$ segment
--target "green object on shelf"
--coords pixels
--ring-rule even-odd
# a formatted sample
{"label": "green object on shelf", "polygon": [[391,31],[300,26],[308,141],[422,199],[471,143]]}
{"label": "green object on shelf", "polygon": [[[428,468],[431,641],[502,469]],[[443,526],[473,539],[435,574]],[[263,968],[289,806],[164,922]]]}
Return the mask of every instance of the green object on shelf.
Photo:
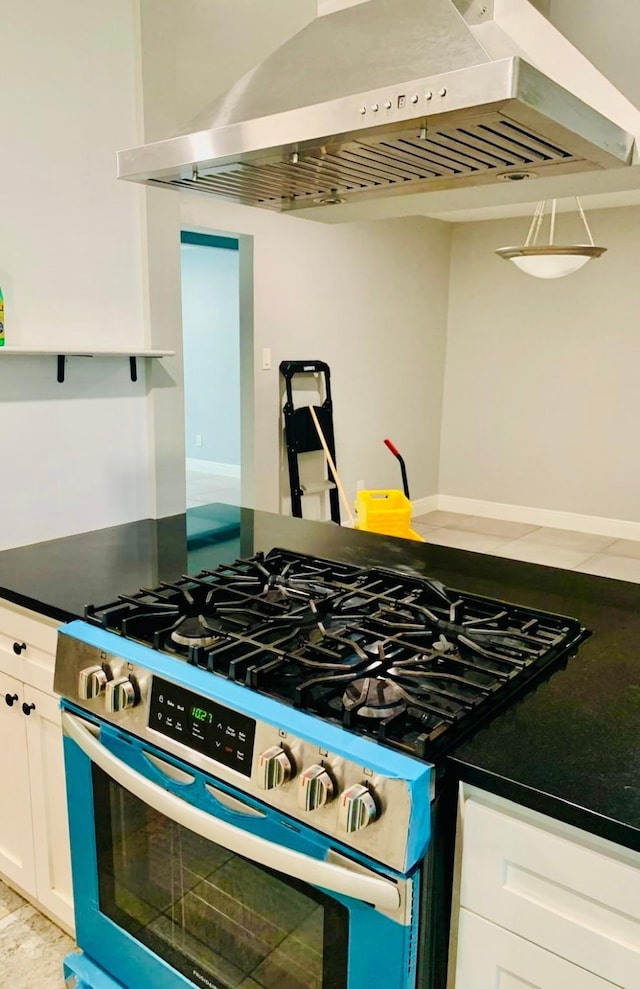
{"label": "green object on shelf", "polygon": [[4,324],[4,301],[1,286],[0,289],[0,347],[4,346],[5,341]]}

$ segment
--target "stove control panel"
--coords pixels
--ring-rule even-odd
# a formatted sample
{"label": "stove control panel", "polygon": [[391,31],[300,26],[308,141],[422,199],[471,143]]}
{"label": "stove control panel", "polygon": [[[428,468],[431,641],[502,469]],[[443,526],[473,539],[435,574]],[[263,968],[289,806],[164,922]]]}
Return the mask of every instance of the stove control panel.
{"label": "stove control panel", "polygon": [[251,777],[256,724],[255,720],[175,684],[153,677],[152,681],[148,723],[149,728],[194,750],[247,777]]}

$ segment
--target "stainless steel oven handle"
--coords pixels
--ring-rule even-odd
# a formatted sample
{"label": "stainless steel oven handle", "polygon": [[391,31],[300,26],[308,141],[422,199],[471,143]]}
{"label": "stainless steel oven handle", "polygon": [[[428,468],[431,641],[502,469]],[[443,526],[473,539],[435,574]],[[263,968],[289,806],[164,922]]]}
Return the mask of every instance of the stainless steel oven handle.
{"label": "stainless steel oven handle", "polygon": [[179,824],[226,849],[288,876],[373,905],[384,910],[396,910],[400,905],[400,894],[396,885],[385,879],[360,874],[343,867],[310,858],[300,853],[275,844],[214,817],[164,789],[133,770],[115,756],[96,739],[83,719],[63,710],[62,723],[64,733],[78,745],[85,755],[115,781],[152,808]]}

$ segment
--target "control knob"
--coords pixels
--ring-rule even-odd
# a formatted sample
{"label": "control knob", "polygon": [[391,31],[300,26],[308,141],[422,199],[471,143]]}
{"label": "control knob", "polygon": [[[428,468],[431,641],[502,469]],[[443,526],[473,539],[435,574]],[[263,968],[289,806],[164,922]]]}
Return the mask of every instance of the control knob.
{"label": "control knob", "polygon": [[112,713],[122,711],[134,707],[137,701],[137,694],[136,689],[132,681],[127,677],[119,677],[107,683],[105,691],[105,703],[106,711]]}
{"label": "control knob", "polygon": [[276,745],[266,750],[259,756],[258,765],[258,783],[261,788],[267,790],[275,789],[280,787],[290,780],[293,774],[293,766],[290,758],[284,749]]}
{"label": "control knob", "polygon": [[79,698],[85,700],[94,699],[104,693],[108,680],[107,672],[100,665],[95,665],[79,671],[78,692]]}
{"label": "control knob", "polygon": [[307,811],[313,811],[323,806],[333,798],[334,792],[334,784],[327,770],[319,764],[314,764],[308,768],[301,774],[298,793],[298,804],[301,809]]}
{"label": "control knob", "polygon": [[365,828],[377,819],[378,811],[373,795],[367,787],[358,783],[347,788],[343,793],[340,799],[339,816],[339,826],[345,833],[353,833]]}

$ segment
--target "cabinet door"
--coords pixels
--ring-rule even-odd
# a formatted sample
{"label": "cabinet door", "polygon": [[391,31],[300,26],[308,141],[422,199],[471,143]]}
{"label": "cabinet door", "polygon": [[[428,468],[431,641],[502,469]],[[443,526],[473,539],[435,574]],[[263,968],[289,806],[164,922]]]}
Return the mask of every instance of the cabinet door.
{"label": "cabinet door", "polygon": [[615,989],[614,985],[516,935],[501,928],[463,908],[460,913],[455,989]]}
{"label": "cabinet door", "polygon": [[57,699],[32,688],[25,688],[25,698],[28,705],[34,705],[29,715],[25,718],[30,771],[31,799],[35,856],[35,879],[37,900],[46,912],[72,933],[74,926],[70,855],[61,720]]}
{"label": "cabinet door", "polygon": [[0,800],[0,873],[31,896],[35,894],[34,854],[31,821],[32,815],[26,733],[27,718],[23,715],[24,689],[22,683],[0,671],[0,785],[2,789]]}
{"label": "cabinet door", "polygon": [[465,801],[462,855],[461,904],[469,910],[513,932],[625,989],[637,989],[640,985],[640,868],[628,862],[618,860],[611,854],[588,847],[579,835],[560,837],[545,826],[524,822],[509,813],[486,806],[472,798]]}

